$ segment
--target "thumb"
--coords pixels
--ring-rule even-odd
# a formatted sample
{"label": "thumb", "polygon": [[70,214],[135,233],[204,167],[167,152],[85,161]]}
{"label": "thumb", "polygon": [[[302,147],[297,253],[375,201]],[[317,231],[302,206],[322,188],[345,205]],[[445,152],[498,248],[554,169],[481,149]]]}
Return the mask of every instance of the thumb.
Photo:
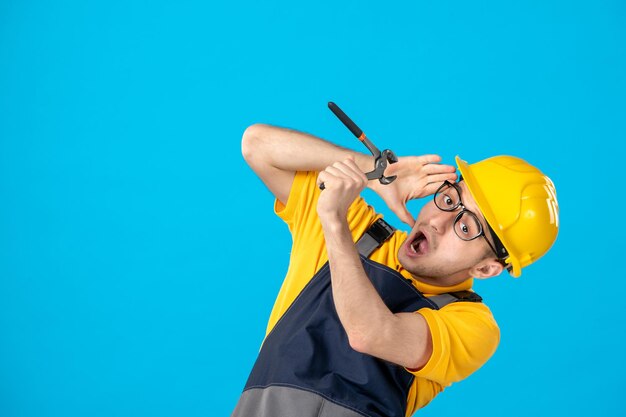
{"label": "thumb", "polygon": [[413,227],[415,223],[415,221],[413,217],[407,209],[405,204],[400,204],[391,209],[401,221],[407,224],[411,227]]}

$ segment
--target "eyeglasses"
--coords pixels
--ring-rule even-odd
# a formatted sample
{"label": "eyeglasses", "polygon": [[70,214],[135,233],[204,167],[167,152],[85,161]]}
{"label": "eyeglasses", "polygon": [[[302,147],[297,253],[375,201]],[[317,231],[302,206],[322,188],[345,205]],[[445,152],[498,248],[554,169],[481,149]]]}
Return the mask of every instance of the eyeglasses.
{"label": "eyeglasses", "polygon": [[449,212],[454,211],[459,207],[463,208],[457,215],[454,220],[454,231],[459,238],[465,241],[470,241],[482,236],[495,254],[497,259],[501,259],[497,251],[487,238],[482,225],[477,215],[467,209],[463,204],[460,197],[461,191],[459,186],[455,183],[450,183],[449,181],[445,181],[434,194],[434,200],[435,204],[440,210]]}

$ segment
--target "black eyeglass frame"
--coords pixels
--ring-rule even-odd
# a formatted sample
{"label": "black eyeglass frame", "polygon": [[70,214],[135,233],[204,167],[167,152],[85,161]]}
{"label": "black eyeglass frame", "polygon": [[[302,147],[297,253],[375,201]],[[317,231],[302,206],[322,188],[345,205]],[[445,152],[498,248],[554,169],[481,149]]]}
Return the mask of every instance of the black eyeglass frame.
{"label": "black eyeglass frame", "polygon": [[[482,236],[496,256],[497,261],[501,261],[504,259],[499,256],[497,251],[494,246],[490,243],[484,231],[484,228],[478,216],[463,205],[461,198],[461,191],[458,184],[449,182],[446,179],[441,186],[436,191],[433,196],[434,203],[437,208],[443,211],[450,212],[454,211],[461,206],[462,209],[454,219],[453,226],[455,233],[462,241],[472,241]],[[475,218],[480,228],[479,232],[476,236],[469,238],[464,238],[457,233],[456,224],[464,213],[467,213]],[[440,207],[437,203],[437,197],[441,191],[446,186],[454,188],[458,194],[458,203],[452,207],[444,208]]]}

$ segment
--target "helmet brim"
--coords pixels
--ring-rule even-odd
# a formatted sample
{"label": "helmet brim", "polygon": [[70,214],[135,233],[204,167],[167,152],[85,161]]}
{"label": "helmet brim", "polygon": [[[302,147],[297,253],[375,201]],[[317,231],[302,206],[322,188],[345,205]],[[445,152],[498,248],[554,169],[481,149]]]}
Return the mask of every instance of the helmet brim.
{"label": "helmet brim", "polygon": [[[501,228],[494,213],[488,203],[488,201],[481,188],[479,183],[475,177],[469,164],[456,155],[455,159],[460,173],[469,191],[488,224],[506,248],[507,247],[506,240],[500,232]],[[519,277],[521,274],[521,266],[518,260],[513,255],[508,255],[510,256],[504,261],[512,267],[510,273],[514,277]]]}

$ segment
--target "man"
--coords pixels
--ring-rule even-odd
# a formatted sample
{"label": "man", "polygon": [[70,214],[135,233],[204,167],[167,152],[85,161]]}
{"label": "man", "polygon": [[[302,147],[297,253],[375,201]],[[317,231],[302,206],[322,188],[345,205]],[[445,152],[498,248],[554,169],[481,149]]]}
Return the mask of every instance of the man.
{"label": "man", "polygon": [[[489,309],[471,289],[473,278],[491,278],[506,269],[514,276],[545,253],[554,242],[558,229],[558,208],[553,183],[536,168],[514,157],[496,157],[471,165],[457,159],[462,178],[458,183],[454,167],[439,163],[439,156],[403,157],[386,169],[385,176],[398,176],[389,186],[370,180],[363,174],[374,167],[373,157],[338,147],[308,134],[261,124],[248,127],[241,142],[244,158],[275,196],[275,211],[287,224],[293,238],[289,269],[271,314],[264,343],[233,416],[285,417],[306,416],[410,416],[452,383],[465,378],[483,365],[495,351],[499,341],[499,329]],[[375,190],[398,217],[413,228],[408,234],[390,228],[358,194],[366,187]],[[424,206],[415,221],[408,211],[406,201],[433,194],[435,198]]]}

